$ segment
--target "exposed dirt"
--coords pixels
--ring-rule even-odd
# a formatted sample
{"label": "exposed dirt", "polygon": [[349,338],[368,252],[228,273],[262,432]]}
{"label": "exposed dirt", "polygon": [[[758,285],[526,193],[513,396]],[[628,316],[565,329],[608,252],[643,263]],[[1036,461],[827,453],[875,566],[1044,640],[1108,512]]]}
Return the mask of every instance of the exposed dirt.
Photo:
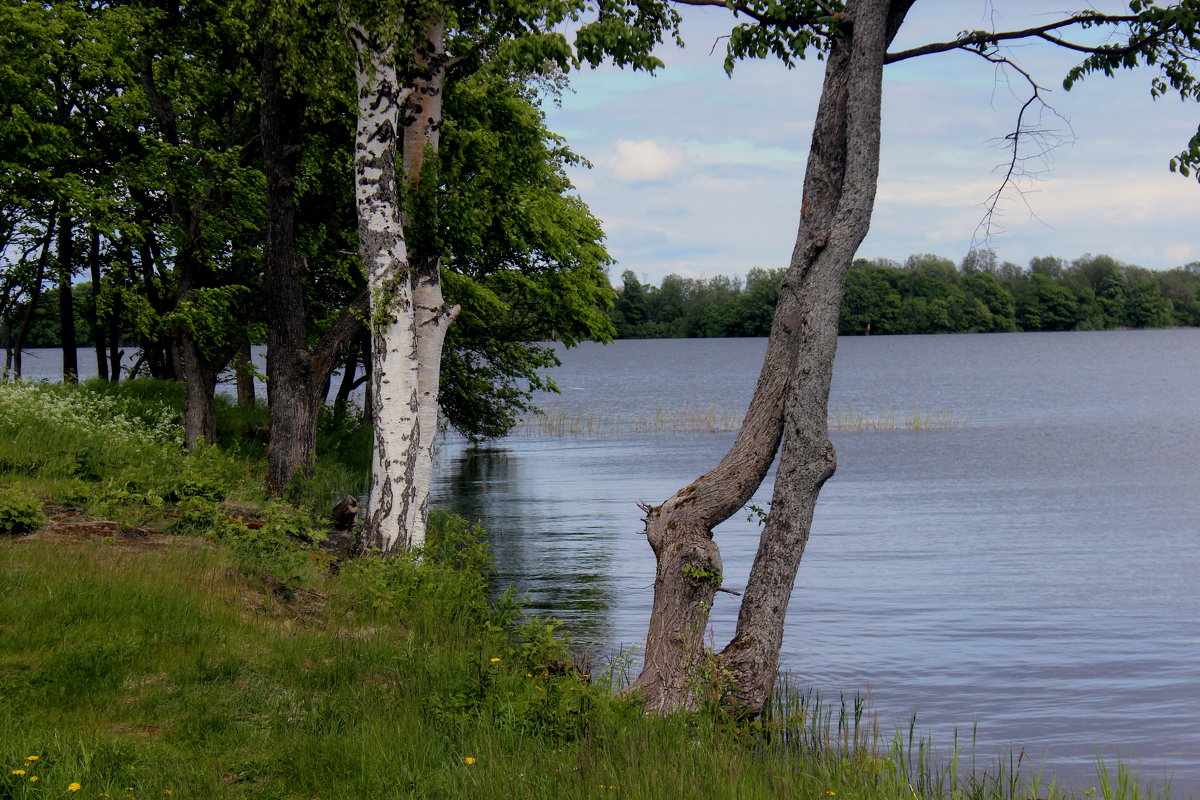
{"label": "exposed dirt", "polygon": [[125,526],[115,521],[86,519],[83,509],[71,507],[47,506],[45,510],[49,520],[35,532],[16,539],[30,541],[45,541],[63,545],[77,544],[98,539],[110,540],[116,546],[133,550],[160,549],[185,540],[191,545],[208,546],[198,538],[167,535],[152,527]]}

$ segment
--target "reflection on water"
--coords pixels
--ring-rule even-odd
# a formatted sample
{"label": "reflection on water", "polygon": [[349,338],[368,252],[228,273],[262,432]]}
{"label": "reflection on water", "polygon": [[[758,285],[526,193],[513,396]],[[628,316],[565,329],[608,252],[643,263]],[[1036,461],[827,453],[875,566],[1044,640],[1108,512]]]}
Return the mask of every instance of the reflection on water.
{"label": "reflection on water", "polygon": [[[824,490],[791,605],[782,662],[801,685],[829,694],[870,690],[884,728],[918,713],[921,726],[944,743],[978,723],[982,757],[1015,746],[1086,789],[1096,755],[1125,758],[1147,778],[1173,777],[1177,796],[1200,794],[1200,593],[1200,330],[1177,331],[860,338],[840,341],[830,411],[872,414],[946,413],[966,424],[924,430],[838,431],[839,471]],[[634,423],[592,436],[556,436],[535,430],[479,452],[451,439],[440,450],[436,499],[487,525],[503,581],[573,626],[578,639],[605,651],[642,643],[649,614],[655,560],[641,532],[639,501],[658,503],[717,462],[733,438],[731,433],[657,432]],[[543,404],[556,413],[581,416],[593,411],[635,422],[667,409],[701,408],[740,413],[753,390],[764,340],[679,340],[617,343],[568,351],[555,378],[565,392]],[[743,586],[760,529],[740,513],[717,529],[730,588]],[[732,633],[737,599],[719,594],[712,616],[717,646]],[[752,502],[765,507],[770,492],[763,489]]]}
{"label": "reflection on water", "polygon": [[[488,519],[496,524],[489,526],[490,542],[497,565],[496,583],[530,598],[539,611],[553,615],[565,623],[582,642],[602,641],[608,629],[608,611],[616,605],[608,577],[613,569],[613,549],[607,546],[603,530],[558,515],[538,516],[534,483],[521,473],[521,457],[502,447],[462,448],[442,467],[445,482],[442,491],[454,496],[454,509],[471,520]],[[561,484],[556,489],[570,496],[577,489]],[[546,481],[538,481],[537,491],[546,490]],[[532,509],[532,516],[523,519],[523,514]]]}

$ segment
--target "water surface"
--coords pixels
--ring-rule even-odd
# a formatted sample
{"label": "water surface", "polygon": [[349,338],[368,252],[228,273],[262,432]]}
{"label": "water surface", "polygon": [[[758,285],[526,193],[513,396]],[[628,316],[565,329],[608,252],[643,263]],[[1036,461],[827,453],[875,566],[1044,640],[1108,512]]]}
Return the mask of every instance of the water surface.
{"label": "water surface", "polygon": [[[1096,756],[1127,759],[1146,778],[1173,779],[1177,797],[1200,794],[1200,598],[1200,330],[847,338],[840,340],[830,411],[876,416],[946,412],[951,428],[834,433],[840,469],[823,491],[790,609],[781,663],[798,684],[831,695],[869,691],[884,727],[906,724],[911,713],[941,743],[978,725],[981,757],[1015,748],[1086,789]],[[637,501],[660,502],[716,463],[732,441],[732,433],[656,433],[620,425],[680,409],[741,412],[752,393],[765,339],[624,341],[566,351],[555,377],[564,393],[543,399],[551,413],[600,415],[608,423],[591,436],[524,434],[475,451],[452,439],[440,450],[436,500],[484,523],[491,532],[503,583],[529,595],[534,606],[566,620],[581,641],[604,653],[643,643],[649,612],[655,561],[642,533]],[[759,529],[741,513],[716,530],[730,588],[744,586]],[[719,647],[732,633],[737,599],[719,593],[713,615],[713,638]],[[753,502],[765,507],[770,493],[764,488]]]}

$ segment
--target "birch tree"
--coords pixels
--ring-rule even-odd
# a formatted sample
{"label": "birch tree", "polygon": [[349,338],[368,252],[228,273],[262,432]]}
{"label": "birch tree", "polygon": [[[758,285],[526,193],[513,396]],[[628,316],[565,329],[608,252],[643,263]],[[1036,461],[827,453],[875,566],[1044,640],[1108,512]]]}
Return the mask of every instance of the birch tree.
{"label": "birch tree", "polygon": [[[797,240],[784,278],[763,366],[741,431],[719,464],[659,505],[644,507],[646,532],[658,563],[643,669],[630,690],[643,698],[649,710],[661,712],[697,707],[702,691],[714,692],[736,709],[757,714],[770,696],[776,676],[786,611],[821,488],[836,469],[836,452],[828,436],[827,404],[837,337],[838,315],[849,265],[869,227],[877,184],[883,71],[887,63],[959,49],[1018,72],[1031,94],[1012,132],[1012,163],[1000,191],[1013,177],[1027,132],[1026,110],[1041,101],[1040,86],[1003,47],[1010,43],[1038,40],[1087,54],[1067,77],[1066,86],[1088,74],[1146,63],[1163,67],[1152,91],[1196,98],[1197,85],[1188,71],[1200,48],[1197,32],[1198,3],[1191,1],[1165,6],[1132,0],[1129,14],[1102,14],[1091,10],[1064,15],[1022,31],[971,31],[902,52],[888,53],[889,46],[916,0],[799,0],[787,3],[729,0],[678,0],[683,5],[723,5],[750,19],[734,28],[729,41],[727,69],[739,58],[777,56],[789,63],[815,49],[826,57],[825,77],[809,152]],[[719,653],[706,653],[703,638],[714,596],[721,588],[722,560],[711,530],[750,500],[779,453],[772,503],[742,600],[734,639]],[[1100,27],[1109,35],[1104,45],[1092,45],[1093,37],[1072,40],[1081,30]],[[1171,164],[1176,169],[1195,166],[1195,140]]]}
{"label": "birch tree", "polygon": [[[365,545],[384,551],[421,546],[424,540],[438,419],[441,356],[448,329],[460,310],[445,300],[441,278],[441,254],[437,248],[414,248],[405,233],[419,223],[411,216],[426,207],[421,195],[437,190],[425,173],[435,171],[442,127],[442,106],[449,68],[483,50],[509,48],[516,58],[534,66],[551,61],[563,69],[582,60],[597,64],[604,57],[632,67],[653,68],[661,63],[649,53],[675,25],[676,15],[662,2],[568,2],[494,3],[469,8],[433,2],[403,4],[392,19],[352,20],[348,27],[356,58],[358,117],[355,145],[355,181],[361,255],[368,280],[371,354],[370,413],[375,425],[369,510],[363,533]],[[556,27],[567,21],[580,21],[573,51]],[[457,31],[468,52],[452,52],[447,41],[450,31]]]}

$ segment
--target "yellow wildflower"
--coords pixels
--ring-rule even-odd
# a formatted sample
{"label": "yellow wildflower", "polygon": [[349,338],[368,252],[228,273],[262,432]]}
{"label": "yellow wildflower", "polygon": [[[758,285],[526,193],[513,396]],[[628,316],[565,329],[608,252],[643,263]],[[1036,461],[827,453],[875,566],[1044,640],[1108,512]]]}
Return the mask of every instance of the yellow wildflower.
{"label": "yellow wildflower", "polygon": [[33,755],[27,757],[26,761],[34,761],[39,760],[39,756],[35,755]]}
{"label": "yellow wildflower", "polygon": [[35,782],[39,780],[39,777],[35,775],[36,776],[31,776],[29,779],[30,782]]}
{"label": "yellow wildflower", "polygon": [[68,791],[74,792],[79,790],[82,788],[80,783],[76,782],[72,782],[68,787]]}
{"label": "yellow wildflower", "polygon": [[26,774],[26,771],[22,769],[16,769],[11,771],[13,775],[22,776]]}
{"label": "yellow wildflower", "polygon": [[464,760],[465,764],[472,765],[476,763],[477,759],[473,757],[465,757]]}
{"label": "yellow wildflower", "polygon": [[493,657],[489,660],[493,663],[500,662],[502,658],[497,657]]}

